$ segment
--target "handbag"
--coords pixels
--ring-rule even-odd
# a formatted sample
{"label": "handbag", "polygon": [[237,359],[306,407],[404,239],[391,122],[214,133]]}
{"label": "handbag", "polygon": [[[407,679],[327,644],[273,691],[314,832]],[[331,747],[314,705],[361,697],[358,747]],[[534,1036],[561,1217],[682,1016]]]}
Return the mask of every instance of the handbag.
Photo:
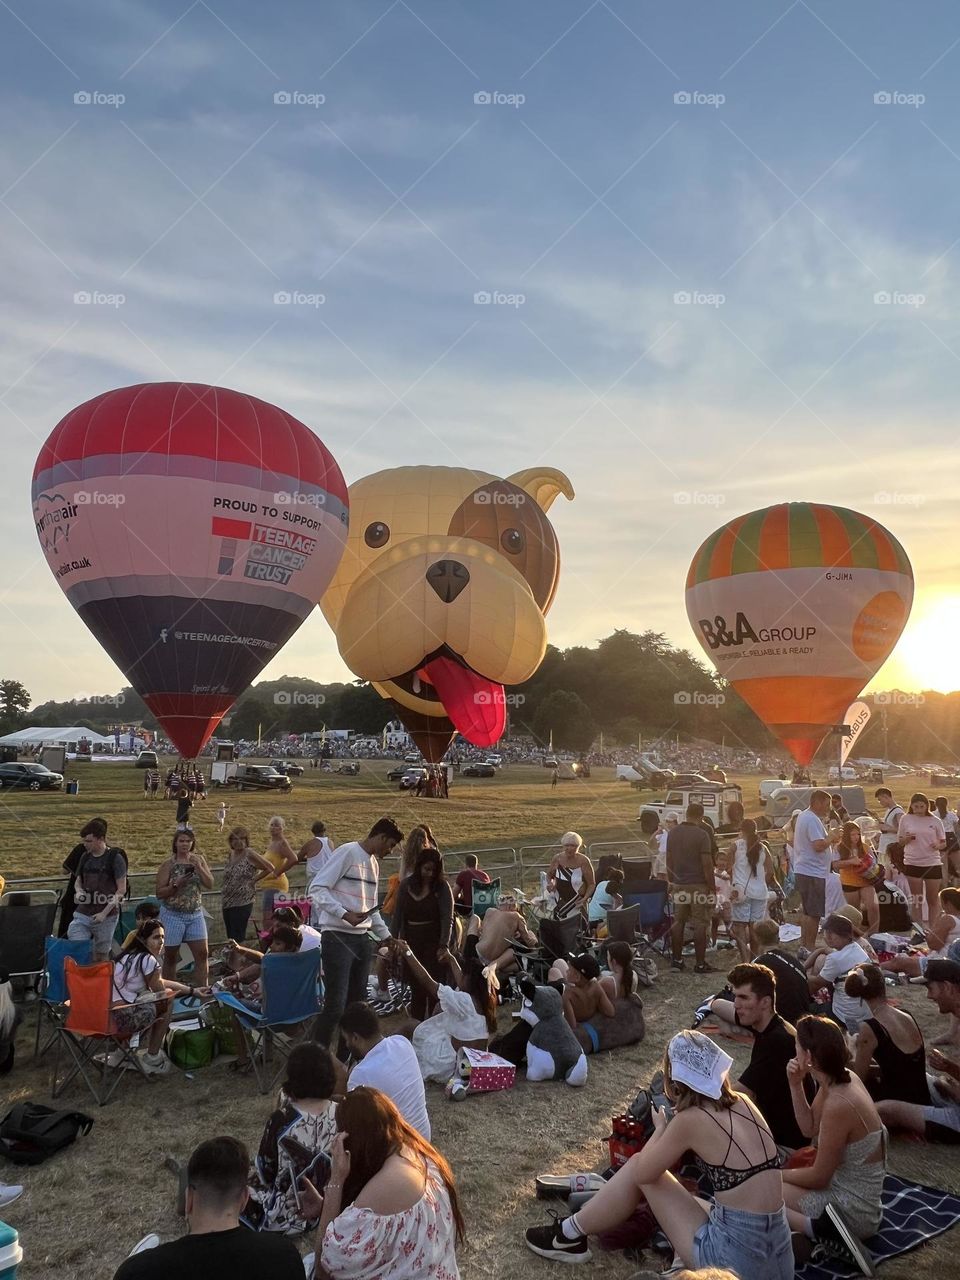
{"label": "handbag", "polygon": [[217,1049],[217,1031],[212,1027],[185,1027],[174,1025],[168,1033],[166,1040],[167,1053],[174,1065],[184,1070],[190,1071],[210,1065],[216,1055]]}

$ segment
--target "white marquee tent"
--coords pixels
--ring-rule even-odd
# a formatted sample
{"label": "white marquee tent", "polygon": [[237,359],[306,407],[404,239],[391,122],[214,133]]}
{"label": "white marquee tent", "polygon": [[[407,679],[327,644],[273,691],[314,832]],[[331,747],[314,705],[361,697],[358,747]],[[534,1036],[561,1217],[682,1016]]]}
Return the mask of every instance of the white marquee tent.
{"label": "white marquee tent", "polygon": [[112,748],[114,744],[114,738],[80,726],[70,727],[44,727],[26,728],[4,736],[0,737],[0,745],[16,746],[19,748],[36,745],[62,745],[75,744],[85,738],[94,746],[108,746]]}

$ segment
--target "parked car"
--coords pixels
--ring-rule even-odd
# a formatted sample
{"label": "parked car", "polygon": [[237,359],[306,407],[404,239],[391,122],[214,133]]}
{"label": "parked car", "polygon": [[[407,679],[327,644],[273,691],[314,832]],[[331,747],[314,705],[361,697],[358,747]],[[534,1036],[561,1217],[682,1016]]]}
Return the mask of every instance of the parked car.
{"label": "parked car", "polygon": [[461,771],[461,776],[466,777],[496,777],[496,768],[492,763],[484,762],[476,762],[465,765]]}
{"label": "parked car", "polygon": [[422,754],[418,751],[405,754],[404,759],[405,763],[410,764],[419,764],[422,760]]}
{"label": "parked car", "polygon": [[0,765],[0,788],[11,789],[19,787],[35,791],[62,788],[64,778],[62,774],[53,772],[44,766],[36,763],[7,763]]}
{"label": "parked car", "polygon": [[761,807],[765,807],[769,799],[775,791],[785,787],[787,783],[785,779],[777,778],[768,778],[760,781],[759,786],[759,802]]}
{"label": "parked car", "polygon": [[542,763],[544,768],[556,768],[558,763],[557,759],[554,757],[545,757]]}
{"label": "parked car", "polygon": [[285,792],[291,791],[292,785],[288,777],[270,766],[258,765],[240,765],[235,766],[235,772],[232,779],[238,791],[257,790],[277,790]]}
{"label": "parked car", "polygon": [[414,789],[419,781],[428,777],[428,770],[423,767],[408,767],[400,778],[400,789],[405,790]]}
{"label": "parked car", "polygon": [[157,753],[153,750],[142,750],[137,757],[135,761],[135,768],[142,769],[158,769],[159,765]]}
{"label": "parked car", "polygon": [[409,766],[405,764],[400,764],[390,769],[386,776],[387,780],[393,782],[398,781],[403,778],[408,771]]}
{"label": "parked car", "polygon": [[289,777],[298,777],[303,775],[305,767],[291,760],[271,760],[269,766],[282,774]]}
{"label": "parked car", "polygon": [[491,754],[486,757],[484,763],[493,765],[495,768],[500,769],[503,764],[503,757],[499,754]]}
{"label": "parked car", "polygon": [[[662,825],[668,817],[674,816],[681,822],[685,820],[687,807],[690,803],[702,804],[704,811],[704,821],[716,830],[725,827],[738,827],[743,815],[742,794],[739,786],[705,783],[693,788],[676,788],[669,790],[664,799],[647,802],[642,805],[639,817],[645,812],[654,812]],[[737,804],[739,809],[730,814],[730,804]]]}

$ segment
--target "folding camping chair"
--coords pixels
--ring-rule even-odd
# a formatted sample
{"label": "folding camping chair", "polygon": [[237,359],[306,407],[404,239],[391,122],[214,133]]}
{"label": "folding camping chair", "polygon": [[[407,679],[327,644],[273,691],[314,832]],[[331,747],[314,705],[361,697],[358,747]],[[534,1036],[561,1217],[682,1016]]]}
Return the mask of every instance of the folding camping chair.
{"label": "folding camping chair", "polygon": [[44,973],[46,940],[53,932],[53,925],[60,894],[54,890],[33,890],[29,892],[9,892],[0,896],[0,967],[7,970],[11,978],[33,979],[32,986],[36,987]]}
{"label": "folding camping chair", "polygon": [[[131,1043],[136,1032],[118,1032],[113,1028],[112,1009],[114,986],[113,962],[105,961],[83,966],[67,955],[64,960],[64,974],[68,997],[65,1021],[57,1027],[56,1051],[51,1084],[51,1094],[56,1099],[79,1073],[99,1107],[108,1103],[129,1067],[151,1083],[153,1078],[145,1070]],[[62,1080],[58,1080],[61,1044],[65,1047],[73,1065]],[[109,1057],[119,1053],[117,1065],[110,1065]]]}
{"label": "folding camping chair", "polygon": [[[260,1093],[265,1093],[277,1085],[290,1049],[287,1037],[278,1029],[312,1020],[320,1011],[319,984],[320,948],[315,948],[306,952],[264,955],[261,968],[261,1008],[258,1013],[228,992],[215,992],[216,1000],[235,1014],[249,1054]],[[274,1070],[270,1060],[271,1050],[275,1050],[278,1061]]]}
{"label": "folding camping chair", "polygon": [[564,919],[549,919],[545,918],[540,921],[539,939],[540,944],[538,950],[525,953],[518,949],[517,954],[522,965],[535,981],[542,982],[546,980],[550,968],[554,960],[566,958],[577,951],[582,923],[582,917],[577,913]]}
{"label": "folding camping chair", "polygon": [[482,884],[474,881],[472,892],[473,913],[482,919],[488,909],[497,905],[501,891],[501,879],[497,878],[488,884]]}
{"label": "folding camping chair", "polygon": [[649,949],[656,954],[666,955],[672,924],[669,902],[669,887],[666,881],[652,879],[635,885],[633,891],[624,894],[624,904],[639,907],[639,928],[636,944],[639,956]]}
{"label": "folding camping chair", "polygon": [[607,937],[601,941],[606,946],[613,942],[623,941],[633,945],[640,927],[641,909],[639,902],[619,910],[609,910],[606,915]]}
{"label": "folding camping chair", "polygon": [[[64,970],[64,962],[69,955],[78,965],[90,965],[93,955],[93,943],[91,939],[72,940],[50,936],[46,939],[44,969],[38,994],[36,1034],[34,1060],[42,1056],[53,1046],[57,1038],[57,1029],[63,1022],[66,1015],[67,991]],[[41,1037],[45,1020],[49,1029],[49,1034],[41,1049]]]}

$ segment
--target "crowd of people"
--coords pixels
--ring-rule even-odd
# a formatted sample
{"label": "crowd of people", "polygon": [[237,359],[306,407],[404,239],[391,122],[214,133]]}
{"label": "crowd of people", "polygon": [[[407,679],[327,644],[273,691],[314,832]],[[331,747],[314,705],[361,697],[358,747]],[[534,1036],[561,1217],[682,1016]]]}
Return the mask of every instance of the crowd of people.
{"label": "crowd of people", "polygon": [[[116,1030],[138,1034],[146,1072],[170,1071],[163,1046],[175,997],[235,992],[257,1009],[262,957],[319,949],[323,997],[317,1014],[295,1037],[280,1095],[252,1161],[237,1140],[220,1136],[198,1146],[186,1170],[188,1236],[161,1247],[154,1238],[119,1269],[121,1280],[214,1269],[303,1274],[297,1241],[311,1245],[316,1278],[455,1277],[464,1224],[450,1165],[433,1145],[426,1086],[456,1081],[464,1050],[493,1050],[540,1079],[586,1084],[588,1056],[611,1028],[643,1027],[639,956],[629,941],[607,939],[609,918],[630,900],[622,865],[608,864],[600,875],[577,832],[563,834],[545,873],[541,909],[558,921],[577,920],[576,950],[553,957],[536,980],[526,958],[539,942],[534,914],[510,892],[476,905],[491,878],[471,853],[454,874],[426,823],[406,833],[384,816],[360,839],[337,844],[321,821],[297,849],[278,815],[269,821],[261,852],[244,826],[228,830],[221,906],[227,946],[211,958],[203,894],[215,887],[214,873],[191,828],[176,830],[154,888],[115,958]],[[682,975],[692,948],[695,975],[712,975],[707,939],[724,927],[738,963],[664,1048],[661,1105],[642,1149],[561,1222],[526,1232],[531,1251],[571,1263],[590,1258],[589,1237],[615,1228],[646,1202],[684,1267],[729,1269],[734,1276],[788,1277],[811,1250],[828,1249],[870,1273],[865,1242],[879,1228],[889,1129],[941,1142],[960,1140],[960,888],[953,888],[947,825],[921,794],[904,811],[881,789],[878,844],[819,790],[792,824],[787,860],[778,859],[749,818],[733,836],[717,835],[694,803],[683,818],[647,834],[652,877],[665,882],[668,963]],[[124,850],[108,841],[108,823],[95,817],[63,864],[70,877],[60,929],[69,938],[91,940],[96,959],[111,956],[129,871]],[[918,932],[894,954],[878,928],[875,888],[898,870],[907,880]],[[888,986],[905,979],[923,984],[945,1023],[929,1048],[915,1019],[887,999]],[[733,1083],[732,1060],[705,1031],[751,1036],[750,1064]],[[781,904],[794,886],[800,898],[801,947],[780,944]],[[566,1026],[572,1056],[545,1053],[530,1030],[540,1022]],[[504,1035],[498,1029],[498,1005],[521,999],[521,1019]],[[177,979],[184,947],[192,959],[188,983]],[[381,887],[381,867],[393,855],[399,868]],[[306,872],[306,893],[290,889],[296,869]],[[839,901],[827,895],[832,876],[841,882]],[[237,1069],[250,1065],[242,1035]],[[388,1035],[384,1015],[402,1013]]]}

